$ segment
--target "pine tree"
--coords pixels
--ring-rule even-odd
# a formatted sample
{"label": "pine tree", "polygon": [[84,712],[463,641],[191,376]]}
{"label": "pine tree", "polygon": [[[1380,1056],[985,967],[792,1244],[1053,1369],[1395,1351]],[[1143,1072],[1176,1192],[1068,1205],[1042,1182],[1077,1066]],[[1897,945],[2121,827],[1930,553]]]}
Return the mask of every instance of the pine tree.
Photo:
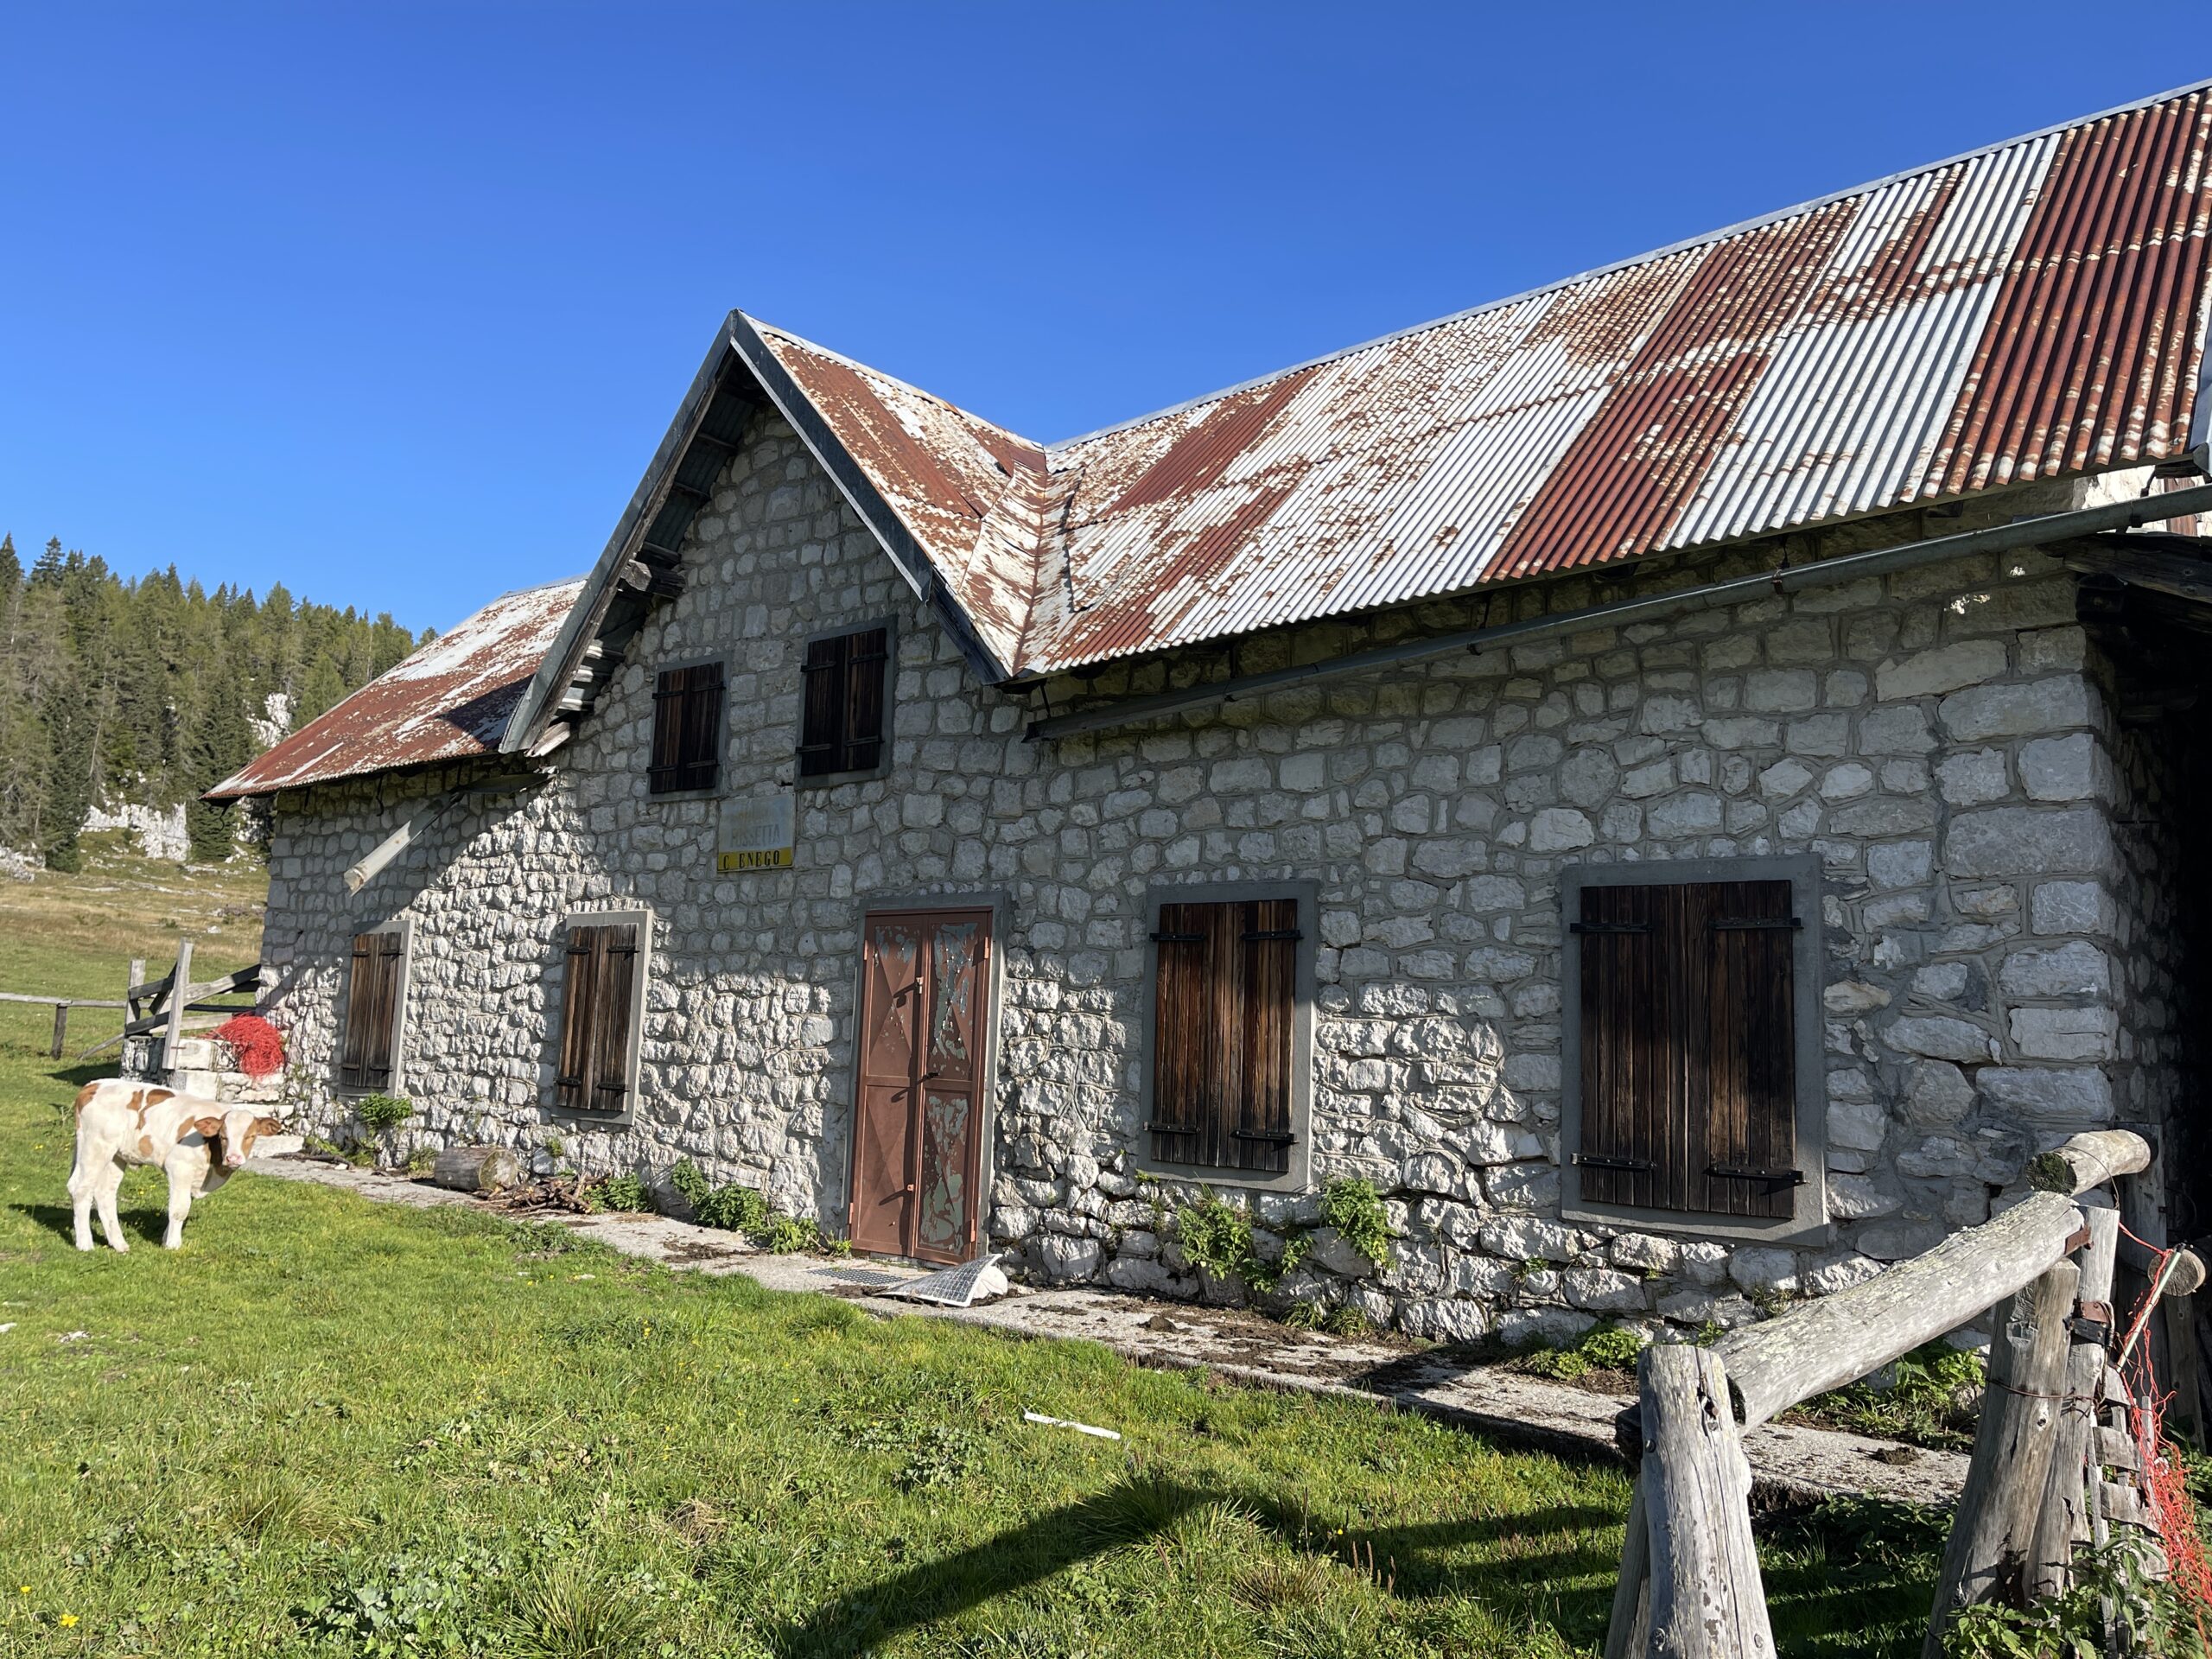
{"label": "pine tree", "polygon": [[219,674],[213,683],[207,702],[187,748],[188,795],[185,806],[190,856],[204,863],[226,861],[236,849],[237,812],[233,804],[207,802],[200,796],[240,768],[252,753],[251,734],[245,713],[243,697],[234,685]]}
{"label": "pine tree", "polygon": [[45,723],[49,746],[45,804],[40,824],[41,851],[48,868],[72,873],[82,868],[79,839],[93,799],[95,782],[93,772],[95,715],[71,676],[62,677],[48,691]]}
{"label": "pine tree", "polygon": [[[69,861],[91,803],[133,801],[162,808],[185,802],[244,763],[263,735],[272,694],[291,699],[289,728],[295,730],[404,656],[417,640],[390,618],[304,602],[275,584],[264,600],[225,582],[210,590],[168,569],[124,581],[99,556],[69,550],[54,537],[27,573],[10,536],[0,536],[0,843]],[[188,805],[198,856],[226,857],[238,811]]]}

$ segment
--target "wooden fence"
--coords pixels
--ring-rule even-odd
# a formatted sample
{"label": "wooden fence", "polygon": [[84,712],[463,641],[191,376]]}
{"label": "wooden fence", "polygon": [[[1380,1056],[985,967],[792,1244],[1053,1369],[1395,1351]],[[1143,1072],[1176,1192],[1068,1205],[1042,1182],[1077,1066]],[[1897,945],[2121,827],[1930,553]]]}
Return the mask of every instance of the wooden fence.
{"label": "wooden fence", "polygon": [[[2002,1303],[2006,1306],[1992,1345],[1979,1430],[1939,1574],[1924,1654],[1934,1659],[1956,1613],[2015,1582],[2039,1599],[2065,1588],[2076,1543],[2105,1544],[2115,1523],[2136,1529],[2159,1568],[2128,1418],[2129,1398],[2113,1357],[2117,1335],[2110,1306],[2119,1224],[2115,1209],[2078,1205],[2081,1194],[2149,1166],[2149,1144],[2126,1130],[2080,1135],[2031,1166],[2031,1195],[2004,1213],[1853,1287],[1726,1336],[1711,1347],[1654,1345],[1640,1361],[1638,1406],[1622,1415],[1623,1437],[1638,1462],[1605,1659],[1771,1659],[1774,1649],[1751,1529],[1743,1433],[1812,1396],[1862,1377]],[[2203,1268],[2182,1251],[2152,1292],[2194,1290]]]}

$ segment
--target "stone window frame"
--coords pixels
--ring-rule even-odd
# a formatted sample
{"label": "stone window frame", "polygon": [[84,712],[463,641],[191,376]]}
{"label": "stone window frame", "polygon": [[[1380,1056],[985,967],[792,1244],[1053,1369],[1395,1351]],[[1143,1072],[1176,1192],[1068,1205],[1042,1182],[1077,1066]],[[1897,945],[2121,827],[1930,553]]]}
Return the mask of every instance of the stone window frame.
{"label": "stone window frame", "polygon": [[[649,906],[632,906],[605,908],[572,907],[561,913],[550,960],[551,989],[546,999],[543,1039],[554,1055],[540,1084],[540,1109],[546,1116],[581,1125],[615,1130],[632,1127],[638,1117],[641,1087],[642,1052],[653,950],[657,942],[655,913]],[[562,969],[569,932],[576,926],[626,925],[638,928],[638,947],[632,974],[632,1014],[625,1059],[626,1111],[612,1115],[574,1109],[558,1104],[557,1072],[563,1019]]]}
{"label": "stone window frame", "polygon": [[[1146,896],[1141,1015],[1138,1041],[1139,1109],[1130,1154],[1131,1166],[1149,1177],[1249,1191],[1303,1193],[1312,1187],[1319,882],[1310,879],[1274,881],[1166,883],[1149,885]],[[1292,1140],[1287,1168],[1280,1173],[1171,1162],[1149,1156],[1151,1137],[1142,1126],[1154,1120],[1159,951],[1150,942],[1164,905],[1233,903],[1290,899],[1298,905],[1299,931],[1294,974],[1290,1117]]]}
{"label": "stone window frame", "polygon": [[413,917],[400,915],[372,926],[357,930],[359,934],[397,934],[401,941],[394,995],[392,1043],[389,1080],[382,1090],[347,1084],[336,1079],[345,1049],[345,1020],[350,1016],[352,995],[351,942],[357,933],[348,931],[345,981],[337,1001],[339,1014],[330,1059],[334,1094],[340,1099],[359,1099],[380,1092],[401,1096],[405,1090],[409,998],[416,929]]}
{"label": "stone window frame", "polygon": [[[900,638],[899,620],[894,613],[817,629],[801,638],[798,654],[799,693],[792,751],[793,787],[803,791],[833,787],[839,785],[887,777],[894,765],[896,696]],[[886,631],[882,705],[882,724],[878,763],[874,767],[810,775],[805,774],[799,762],[798,750],[804,739],[805,701],[805,662],[807,649],[817,642],[867,632],[879,627]]]}
{"label": "stone window frame", "polygon": [[728,655],[710,655],[659,664],[649,669],[645,694],[657,721],[658,704],[654,700],[660,675],[709,666],[719,666],[723,675],[722,695],[718,709],[714,749],[716,758],[716,782],[704,788],[655,791],[651,786],[653,735],[650,721],[645,747],[648,790],[643,798],[648,805],[717,798],[722,794],[729,770],[729,687],[732,663]]}
{"label": "stone window frame", "polygon": [[[1616,863],[1580,862],[1562,868],[1560,879],[1562,1104],[1560,1158],[1562,1218],[1728,1241],[1808,1246],[1828,1243],[1834,1232],[1827,1210],[1827,1100],[1821,860],[1813,854]],[[1804,922],[1794,937],[1792,958],[1796,1156],[1807,1179],[1795,1190],[1790,1217],[1765,1219],[1586,1202],[1581,1197],[1580,1168],[1573,1162],[1581,1133],[1580,936],[1571,931],[1584,887],[1789,880],[1795,912]]]}

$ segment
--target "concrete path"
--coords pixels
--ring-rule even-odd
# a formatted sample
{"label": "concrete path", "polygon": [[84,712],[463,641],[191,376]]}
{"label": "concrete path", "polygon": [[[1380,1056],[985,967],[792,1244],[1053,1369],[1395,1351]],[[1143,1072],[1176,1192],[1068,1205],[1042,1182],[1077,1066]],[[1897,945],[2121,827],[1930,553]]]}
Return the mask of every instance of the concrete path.
{"label": "concrete path", "polygon": [[[1292,1330],[1250,1314],[1086,1288],[1031,1289],[1018,1286],[1002,1300],[962,1311],[878,1294],[922,1270],[884,1261],[766,1255],[732,1233],[656,1216],[548,1214],[545,1217],[627,1255],[683,1270],[744,1274],[771,1289],[837,1294],[880,1316],[943,1318],[1020,1338],[1095,1340],[1137,1363],[1175,1369],[1205,1368],[1249,1385],[1362,1398],[1429,1415],[1497,1440],[1572,1455],[1617,1459],[1612,1423],[1625,1398],[1385,1340],[1347,1338]],[[1745,1437],[1760,1497],[1786,1502],[1845,1493],[1948,1505],[1955,1500],[1965,1473],[1966,1458],[1837,1431],[1769,1423]],[[514,1218],[512,1212],[422,1181],[298,1156],[251,1160],[253,1172],[342,1189],[376,1201],[419,1207],[467,1204]]]}

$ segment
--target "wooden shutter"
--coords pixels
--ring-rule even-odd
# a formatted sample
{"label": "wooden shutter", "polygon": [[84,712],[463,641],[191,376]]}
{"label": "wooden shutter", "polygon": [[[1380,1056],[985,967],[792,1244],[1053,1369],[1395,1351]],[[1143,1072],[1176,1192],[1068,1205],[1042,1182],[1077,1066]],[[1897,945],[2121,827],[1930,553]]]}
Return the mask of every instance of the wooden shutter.
{"label": "wooden shutter", "polygon": [[843,753],[841,771],[871,771],[880,765],[883,741],[888,631],[877,627],[848,636],[846,641]]}
{"label": "wooden shutter", "polygon": [[1789,881],[1583,887],[1580,916],[1573,924],[1580,951],[1580,1136],[1573,1154],[1585,1199],[1603,1205],[1787,1219],[1802,1176],[1795,1167],[1794,934],[1797,926]]}
{"label": "wooden shutter", "polygon": [[340,1086],[365,1090],[386,1090],[392,1084],[396,1054],[403,940],[399,932],[387,931],[356,935],[352,941],[344,1031],[339,1070]]}
{"label": "wooden shutter", "polygon": [[1160,906],[1154,938],[1156,956],[1153,1109],[1149,1124],[1154,1157],[1159,1161],[1268,1173],[1286,1171],[1292,1141],[1293,1059],[1299,933],[1295,899]]}
{"label": "wooden shutter", "polygon": [[652,755],[649,766],[649,790],[655,794],[715,788],[719,778],[719,752],[724,690],[723,667],[719,662],[662,671],[657,676]]}
{"label": "wooden shutter", "polygon": [[633,923],[572,926],[569,931],[563,981],[562,1028],[556,1075],[556,1105],[565,1110],[616,1116],[626,1111],[630,1104],[629,1067],[639,931]]}
{"label": "wooden shutter", "polygon": [[798,759],[801,776],[823,776],[875,769],[881,764],[887,712],[886,684],[889,649],[889,630],[876,628],[810,642],[802,667],[802,718]]}

